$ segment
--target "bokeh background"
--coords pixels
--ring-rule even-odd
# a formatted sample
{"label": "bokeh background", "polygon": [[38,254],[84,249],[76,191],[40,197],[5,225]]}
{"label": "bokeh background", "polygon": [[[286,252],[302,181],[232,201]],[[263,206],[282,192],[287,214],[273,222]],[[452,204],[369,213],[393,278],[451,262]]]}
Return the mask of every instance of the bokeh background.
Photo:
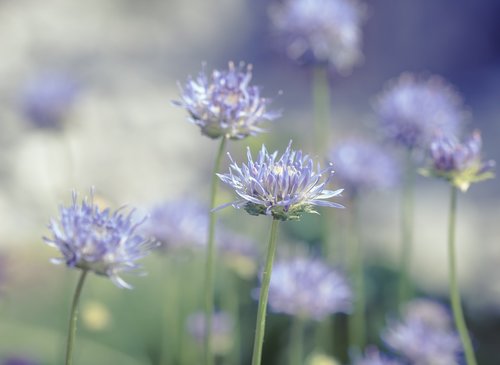
{"label": "bokeh background", "polygon": [[[267,125],[268,134],[229,144],[229,151],[238,158],[249,144],[254,150],[264,142],[272,149],[283,149],[291,138],[299,148],[311,148],[312,124],[311,71],[289,61],[280,51],[268,25],[268,1],[208,0],[91,0],[80,2],[61,0],[0,0],[0,38],[3,44],[0,65],[0,272],[0,359],[15,356],[27,357],[46,364],[57,363],[67,318],[69,298],[77,274],[47,261],[57,253],[42,243],[49,218],[57,213],[57,205],[69,200],[72,188],[85,194],[92,185],[112,207],[126,203],[146,211],[153,203],[185,195],[207,201],[210,172],[217,143],[201,135],[197,127],[187,122],[185,112],[170,103],[180,96],[177,83],[198,72],[205,61],[208,69],[226,67],[228,60],[250,62],[254,67],[254,83],[263,86],[263,94],[274,99],[273,107],[283,110],[283,117]],[[406,71],[440,74],[459,90],[471,115],[469,128],[482,130],[485,156],[500,162],[500,2],[493,0],[374,0],[367,2],[367,18],[363,30],[363,61],[348,75],[331,74],[332,144],[352,135],[370,136],[378,133],[371,101],[389,80]],[[155,296],[168,285],[161,257],[145,261],[150,277],[133,279],[135,291],[121,291],[99,277],[89,281],[82,304],[84,315],[81,331],[81,363],[148,364],[153,360],[159,303]],[[500,334],[500,185],[496,179],[476,185],[460,196],[458,226],[459,274],[472,332],[476,335],[483,364],[499,364]],[[444,183],[421,178],[417,180],[414,260],[411,275],[421,292],[439,298],[447,298],[446,237],[448,190]],[[390,288],[399,248],[399,189],[369,195],[363,204],[362,227],[367,252],[372,299],[393,294]],[[62,126],[48,128],[33,122],[33,111],[27,110],[26,99],[46,82],[66,82],[71,107],[64,111]],[[237,229],[259,242],[265,241],[266,219],[245,216],[243,212],[229,210],[221,212],[221,220],[239,223]],[[308,218],[296,227],[285,226],[282,240],[304,241],[314,248],[316,227]],[[181,291],[190,292],[192,307],[196,310],[201,270],[183,270],[186,281]],[[248,337],[251,333],[254,312],[249,292],[256,284],[244,280],[238,290],[248,303]],[[278,347],[285,341],[271,323],[269,341]],[[225,188],[220,202],[231,200],[231,193]]]}

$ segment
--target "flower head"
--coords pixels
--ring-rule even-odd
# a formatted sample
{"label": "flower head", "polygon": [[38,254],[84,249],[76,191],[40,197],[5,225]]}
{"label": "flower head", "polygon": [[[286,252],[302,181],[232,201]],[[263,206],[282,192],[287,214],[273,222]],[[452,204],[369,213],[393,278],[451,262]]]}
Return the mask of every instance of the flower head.
{"label": "flower head", "polygon": [[286,0],[282,3],[273,5],[269,12],[273,27],[278,36],[283,39],[289,57],[302,63],[309,63],[332,64],[341,72],[349,71],[361,58],[361,24],[364,18],[364,9],[356,0]]}
{"label": "flower head", "polygon": [[60,129],[70,108],[74,103],[78,92],[78,88],[75,81],[66,75],[55,73],[45,73],[29,81],[22,92],[21,99],[22,109],[28,120],[36,127],[46,129]]}
{"label": "flower head", "polygon": [[365,351],[365,355],[361,358],[357,359],[354,363],[356,365],[404,365],[400,362],[398,360],[392,359],[383,354],[382,355],[376,347],[370,347]]}
{"label": "flower head", "polygon": [[[232,317],[227,312],[217,312],[213,314],[212,321],[212,332],[211,330],[212,338],[211,337],[212,343],[211,347],[216,354],[222,354],[226,353],[231,349],[233,342],[233,335],[234,325]],[[203,344],[206,334],[206,319],[204,313],[197,312],[190,315],[187,319],[186,325],[188,333],[200,344]]]}
{"label": "flower head", "polygon": [[463,191],[467,190],[471,183],[477,182],[494,177],[493,168],[495,164],[493,160],[483,161],[481,157],[482,140],[479,131],[475,131],[468,140],[463,143],[458,142],[456,139],[441,137],[436,138],[430,145],[430,152],[431,168],[420,170],[424,175],[442,178],[448,181],[454,186]]}
{"label": "flower head", "polygon": [[271,100],[260,96],[260,87],[250,85],[252,74],[252,67],[241,62],[237,67],[230,61],[229,69],[224,71],[214,70],[209,78],[203,70],[195,79],[189,77],[185,87],[180,86],[182,95],[180,101],[174,101],[174,104],[186,109],[190,116],[189,120],[200,127],[203,134],[211,138],[225,137],[231,139],[241,139],[251,135],[255,135],[263,131],[260,126],[263,121],[275,119],[279,116],[279,112],[271,112],[267,110]]}
{"label": "flower head", "polygon": [[385,343],[394,350],[409,360],[412,364],[421,365],[454,365],[459,363],[458,360],[462,351],[461,343],[459,337],[451,327],[452,322],[449,314],[446,309],[436,302],[419,300],[411,303],[406,309],[405,315],[402,321],[391,323],[385,331],[382,336]]}
{"label": "flower head", "polygon": [[431,140],[439,133],[449,136],[457,135],[461,129],[467,114],[464,109],[462,100],[458,93],[440,77],[436,76],[425,78],[406,73],[395,80],[391,81],[386,89],[377,98],[374,106],[384,133],[387,138],[410,149],[426,149]]}
{"label": "flower head", "polygon": [[330,165],[322,170],[318,165],[315,169],[313,161],[308,155],[303,155],[302,151],[295,151],[291,149],[291,141],[281,157],[277,159],[278,151],[269,154],[264,144],[255,162],[248,147],[247,153],[248,163],[238,166],[228,153],[231,163],[229,173],[225,174],[217,174],[222,181],[233,188],[240,199],[234,202],[224,205],[220,208],[230,205],[236,208],[244,207],[249,214],[256,215],[262,214],[270,215],[275,219],[283,220],[298,219],[303,212],[316,213],[313,206],[323,206],[339,208],[344,208],[340,204],[324,200],[341,194],[343,189],[332,191],[324,189],[334,173]]}
{"label": "flower head", "polygon": [[145,221],[136,221],[133,217],[133,211],[126,215],[122,214],[120,209],[112,213],[109,208],[102,210],[93,202],[93,193],[89,201],[86,197],[79,205],[77,199],[77,194],[73,192],[72,204],[68,207],[61,206],[59,221],[52,220],[48,226],[52,234],[51,238],[44,237],[45,241],[50,245],[59,249],[64,257],[51,260],[55,263],[64,263],[68,266],[91,271],[97,274],[109,277],[115,285],[124,288],[132,288],[118,276],[120,272],[137,270],[140,266],[135,261],[147,255],[152,248],[157,244],[152,241],[144,239],[141,235],[137,234],[136,229]]}
{"label": "flower head", "polygon": [[351,311],[352,303],[352,292],[344,276],[339,272],[331,268],[321,260],[302,257],[297,257],[290,260],[279,260],[275,263],[269,289],[269,307],[273,311],[320,321],[329,315],[340,312],[347,313]]}
{"label": "flower head", "polygon": [[357,139],[353,139],[344,142],[336,146],[330,153],[329,157],[331,161],[335,161],[335,166],[338,178],[348,190],[354,193],[360,190],[369,190],[389,188],[397,184],[399,174],[398,167],[394,158],[379,146],[370,142]]}

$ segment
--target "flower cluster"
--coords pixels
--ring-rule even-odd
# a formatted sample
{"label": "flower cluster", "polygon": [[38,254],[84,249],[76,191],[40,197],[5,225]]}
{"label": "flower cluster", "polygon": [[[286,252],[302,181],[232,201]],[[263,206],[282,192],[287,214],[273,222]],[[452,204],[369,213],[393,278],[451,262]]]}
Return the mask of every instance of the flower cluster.
{"label": "flower cluster", "polygon": [[377,98],[374,106],[384,132],[387,138],[410,149],[426,149],[431,140],[439,133],[449,136],[458,135],[467,116],[463,106],[462,99],[454,89],[438,76],[433,76],[426,78],[406,73],[397,79],[390,82],[388,87]]}
{"label": "flower cluster", "polygon": [[482,161],[481,154],[482,141],[479,131],[475,131],[470,138],[463,143],[460,143],[455,139],[443,137],[439,137],[432,142],[430,146],[430,152],[431,168],[421,170],[424,175],[430,175],[443,178],[461,190],[466,191],[472,183],[495,177],[492,171],[495,164],[493,160]]}
{"label": "flower cluster", "polygon": [[339,179],[348,191],[355,193],[361,190],[368,190],[389,188],[395,186],[398,180],[398,167],[394,158],[379,146],[368,141],[357,139],[352,139],[344,142],[338,145],[330,152],[329,157],[330,161],[335,161],[335,168]]}
{"label": "flower cluster", "polygon": [[[262,214],[270,215],[279,220],[297,220],[303,212],[316,213],[313,206],[321,206],[343,208],[340,204],[324,200],[341,194],[342,189],[332,191],[324,189],[334,173],[330,165],[322,170],[319,166],[315,169],[313,161],[308,155],[303,155],[302,151],[295,151],[291,149],[291,141],[281,157],[277,159],[278,151],[270,154],[263,144],[256,161],[254,162],[249,147],[247,153],[248,162],[239,166],[228,154],[231,161],[229,173],[225,174],[217,174],[222,181],[232,187],[240,198],[236,201],[222,206],[220,208],[230,205],[236,208],[244,207],[249,214],[256,215]],[[327,176],[322,179],[323,175]]]}
{"label": "flower cluster", "polygon": [[382,337],[386,344],[394,350],[406,358],[413,364],[419,365],[436,364],[457,364],[462,351],[461,343],[459,337],[451,327],[452,322],[449,313],[443,306],[438,303],[420,299],[409,303],[406,309],[403,321],[391,323],[383,334]]}
{"label": "flower cluster", "polygon": [[203,134],[211,138],[225,137],[231,139],[241,139],[251,135],[255,135],[263,131],[260,126],[263,121],[276,119],[281,113],[268,111],[269,99],[261,97],[259,87],[250,85],[252,74],[252,66],[241,63],[237,66],[230,61],[229,69],[224,71],[214,70],[209,78],[203,70],[195,79],[189,77],[185,87],[180,86],[181,92],[181,100],[173,103],[187,110],[190,116],[190,121],[199,126]]}
{"label": "flower cluster", "polygon": [[361,58],[361,24],[364,18],[364,9],[357,1],[351,0],[287,0],[281,4],[275,4],[270,9],[270,16],[274,30],[279,37],[283,39],[289,57],[302,63],[331,63],[341,72],[348,72]]}
{"label": "flower cluster", "polygon": [[141,267],[135,261],[146,256],[151,249],[157,244],[152,241],[145,239],[135,231],[144,221],[136,221],[133,217],[133,211],[126,215],[122,214],[120,209],[112,213],[109,208],[102,210],[93,202],[93,192],[90,199],[83,199],[80,205],[77,201],[77,195],[74,191],[71,205],[67,207],[61,206],[59,221],[51,220],[49,227],[52,234],[51,238],[43,237],[49,245],[59,249],[63,256],[62,258],[53,259],[53,263],[64,263],[68,266],[91,271],[97,274],[109,277],[115,285],[124,288],[132,288],[117,275],[123,271],[133,271]]}
{"label": "flower cluster", "polygon": [[[232,318],[227,312],[215,312],[212,317],[212,343],[211,347],[215,354],[222,354],[226,353],[231,349],[233,342],[233,335],[234,323]],[[188,333],[192,336],[194,340],[201,344],[203,343],[206,335],[206,319],[204,313],[197,312],[190,315],[187,319],[186,325]]]}
{"label": "flower cluster", "polygon": [[269,307],[274,311],[319,321],[331,314],[342,312],[343,313],[350,313],[352,305],[352,292],[346,280],[342,274],[331,268],[321,260],[302,257],[297,257],[293,259],[277,261],[274,266],[269,289]]}

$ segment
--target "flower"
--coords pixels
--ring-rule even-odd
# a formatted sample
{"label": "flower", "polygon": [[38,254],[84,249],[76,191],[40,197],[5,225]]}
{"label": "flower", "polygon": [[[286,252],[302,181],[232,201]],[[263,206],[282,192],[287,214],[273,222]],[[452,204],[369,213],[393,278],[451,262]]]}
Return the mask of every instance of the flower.
{"label": "flower", "polygon": [[217,247],[223,260],[227,267],[231,269],[243,279],[250,279],[254,277],[257,272],[258,266],[258,255],[257,246],[255,242],[246,237],[227,230],[219,229],[217,231],[216,239]]}
{"label": "flower", "polygon": [[364,7],[354,0],[286,0],[282,3],[276,3],[271,6],[269,13],[273,28],[276,33],[285,43],[287,54],[290,58],[301,63],[309,63],[332,64],[341,72],[348,72],[362,57],[360,49],[361,43],[361,24],[364,18]]}
{"label": "flower", "polygon": [[241,139],[251,135],[255,135],[262,132],[260,125],[264,120],[273,120],[279,116],[280,112],[271,112],[266,109],[271,101],[260,96],[260,87],[250,85],[252,74],[252,66],[241,63],[237,66],[229,61],[229,69],[225,71],[213,70],[210,80],[203,70],[196,79],[189,77],[185,87],[179,86],[181,90],[181,100],[172,103],[187,110],[190,116],[189,120],[200,127],[203,134],[211,138],[225,137],[231,139]]}
{"label": "flower", "polygon": [[[233,335],[234,325],[232,317],[227,312],[215,312],[212,317],[212,329],[211,333],[212,337],[212,342],[211,349],[217,354],[225,354],[231,349],[233,342]],[[187,319],[186,325],[188,333],[200,344],[203,344],[206,334],[206,328],[205,313],[197,312],[190,315]]]}
{"label": "flower", "polygon": [[136,221],[133,217],[134,210],[127,215],[122,214],[120,208],[112,214],[109,208],[102,210],[93,202],[93,190],[89,201],[86,197],[78,204],[76,191],[72,196],[72,204],[68,207],[61,206],[59,221],[52,219],[48,227],[51,231],[52,238],[44,237],[45,242],[61,251],[63,257],[51,260],[56,264],[64,263],[69,267],[92,271],[97,274],[109,277],[114,284],[122,288],[132,288],[117,275],[123,271],[127,272],[141,268],[135,261],[147,255],[152,248],[157,245],[153,241],[145,239],[135,231],[145,221]]}
{"label": "flower", "polygon": [[319,259],[313,258],[297,257],[289,260],[279,260],[275,263],[269,289],[269,306],[272,311],[320,321],[329,315],[340,312],[349,313],[352,307],[352,292],[344,276]]}
{"label": "flower", "polygon": [[[270,215],[275,219],[282,220],[299,219],[302,213],[316,213],[313,206],[321,206],[343,208],[341,204],[323,200],[340,195],[343,189],[332,191],[324,189],[334,173],[330,165],[323,170],[318,166],[315,170],[313,160],[307,155],[303,155],[302,151],[291,150],[291,141],[281,157],[277,160],[277,151],[270,155],[263,144],[256,161],[253,161],[249,147],[247,151],[248,163],[239,167],[228,153],[231,162],[228,174],[217,174],[222,181],[233,188],[240,199],[216,209],[220,209],[230,205],[236,208],[243,207],[250,215],[257,215],[261,214]],[[324,173],[326,177],[322,180]]]}
{"label": "flower", "polygon": [[34,126],[44,129],[60,129],[69,110],[74,103],[78,93],[78,88],[76,82],[67,75],[52,72],[42,74],[28,81],[21,94],[21,105],[23,112],[27,118]]}
{"label": "flower", "polygon": [[412,364],[419,365],[454,365],[458,364],[462,349],[460,338],[451,327],[452,322],[448,311],[441,305],[435,302],[422,300],[418,300],[409,304],[406,308],[404,318],[399,322],[395,322],[391,323],[382,335],[382,338],[387,345],[408,359]]}
{"label": "flower", "polygon": [[371,142],[359,139],[351,139],[343,142],[332,149],[329,155],[330,160],[335,162],[335,166],[338,178],[353,194],[360,190],[366,190],[381,189],[393,187],[397,183],[399,176],[398,167],[394,158],[379,146]]}
{"label": "flower", "polygon": [[408,73],[404,73],[398,79],[390,81],[386,89],[376,99],[374,107],[377,114],[383,131],[387,138],[410,149],[426,149],[431,140],[439,133],[449,136],[457,135],[461,129],[467,115],[464,109],[461,97],[456,91],[439,76],[421,77]]}
{"label": "flower", "polygon": [[369,347],[365,352],[365,356],[356,360],[354,363],[356,365],[404,365],[397,360],[388,357],[380,353],[378,349],[374,347]]}
{"label": "flower", "polygon": [[436,138],[430,145],[430,153],[431,167],[420,171],[427,176],[433,176],[445,179],[453,185],[463,191],[467,190],[471,183],[482,181],[494,177],[493,168],[495,164],[494,160],[483,161],[481,158],[482,139],[479,131],[474,131],[467,141],[460,143],[455,138],[440,137]]}

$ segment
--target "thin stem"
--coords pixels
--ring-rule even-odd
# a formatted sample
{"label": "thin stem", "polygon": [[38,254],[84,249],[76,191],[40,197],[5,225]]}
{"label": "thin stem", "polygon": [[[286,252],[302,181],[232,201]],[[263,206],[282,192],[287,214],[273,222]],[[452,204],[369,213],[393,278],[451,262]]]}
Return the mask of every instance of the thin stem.
{"label": "thin stem", "polygon": [[457,198],[457,188],[453,186],[451,188],[450,207],[448,233],[449,278],[450,282],[450,299],[455,323],[462,342],[465,354],[467,365],[477,365],[477,363],[474,352],[465,321],[461,304],[457,276],[455,245],[455,230]]}
{"label": "thin stem", "polygon": [[267,302],[272,270],[276,248],[278,226],[279,220],[273,219],[270,236],[265,267],[263,274],[259,300],[255,335],[252,360],[252,365],[260,365],[261,363],[262,352],[265,329],[266,313]]}
{"label": "thin stem", "polygon": [[72,365],[72,355],[73,351],[74,339],[76,332],[76,328],[78,312],[78,305],[80,296],[86,276],[88,272],[87,270],[82,270],[73,298],[70,315],[69,325],[67,339],[66,354],[65,365]]}
{"label": "thin stem", "polygon": [[292,323],[290,347],[290,355],[289,364],[294,365],[303,365],[304,349],[304,319],[298,316],[292,318]]}
{"label": "thin stem", "polygon": [[407,152],[405,168],[406,168],[405,178],[403,184],[403,188],[402,205],[401,209],[402,213],[401,227],[402,235],[402,243],[400,257],[400,271],[399,294],[399,308],[401,309],[403,305],[412,295],[412,287],[409,279],[409,275],[411,264],[411,257],[413,242],[414,189],[415,173],[415,169],[412,157],[412,153],[411,150]]}
{"label": "thin stem", "polygon": [[328,69],[324,66],[319,66],[313,69],[313,87],[314,121],[314,135],[315,139],[312,145],[316,148],[315,152],[320,156],[324,154],[328,141],[330,133],[329,125],[331,117],[330,108],[330,89],[328,79]]}
{"label": "thin stem", "polygon": [[207,251],[205,271],[205,313],[206,333],[204,346],[205,350],[205,365],[214,365],[214,358],[211,350],[212,336],[212,320],[214,304],[214,276],[215,247],[214,243],[215,229],[215,224],[216,218],[215,214],[212,210],[215,206],[218,183],[216,173],[219,169],[222,156],[225,149],[226,137],[222,137],[216,157],[212,174],[211,184],[209,221],[208,236]]}

